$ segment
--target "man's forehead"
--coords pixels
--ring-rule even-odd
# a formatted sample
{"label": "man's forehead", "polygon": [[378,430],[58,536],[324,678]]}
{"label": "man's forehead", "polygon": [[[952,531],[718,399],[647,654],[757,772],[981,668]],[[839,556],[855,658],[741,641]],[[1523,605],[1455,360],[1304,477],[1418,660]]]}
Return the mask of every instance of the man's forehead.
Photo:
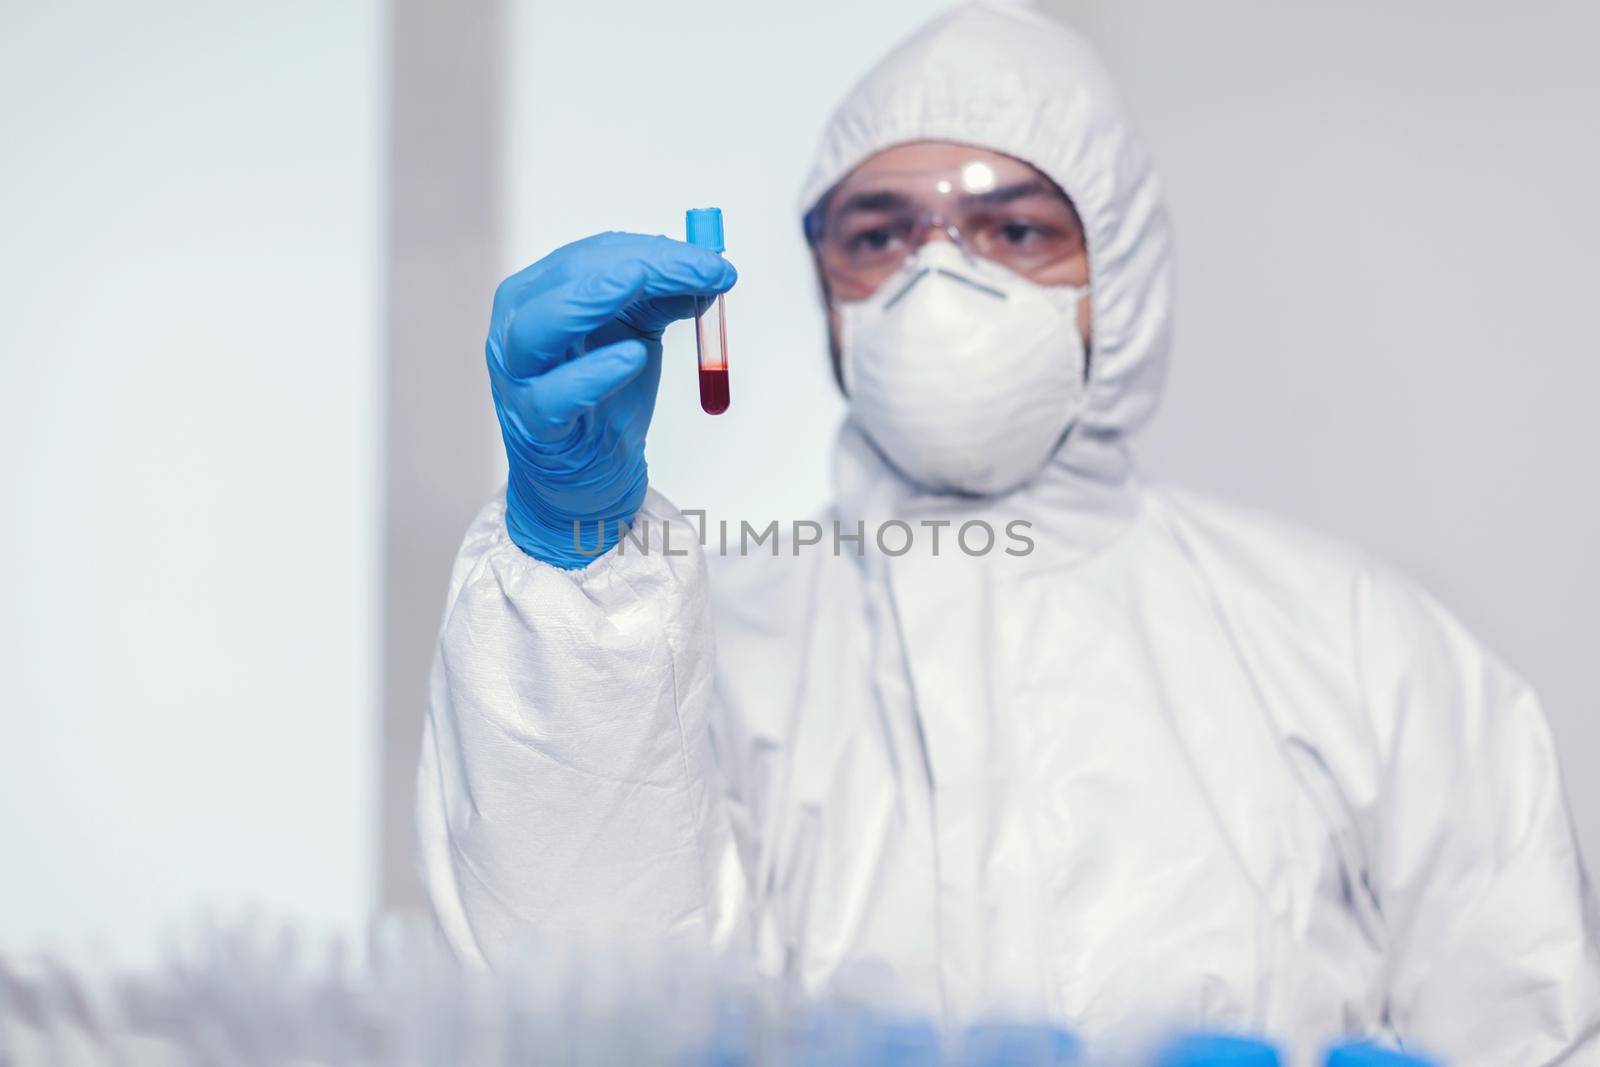
{"label": "man's forehead", "polygon": [[865,164],[840,183],[836,193],[846,195],[875,192],[896,192],[919,197],[982,194],[1005,188],[1032,187],[1047,190],[1052,186],[1041,173],[1025,163],[1004,157],[993,156],[940,167],[914,168],[897,168],[880,165]]}

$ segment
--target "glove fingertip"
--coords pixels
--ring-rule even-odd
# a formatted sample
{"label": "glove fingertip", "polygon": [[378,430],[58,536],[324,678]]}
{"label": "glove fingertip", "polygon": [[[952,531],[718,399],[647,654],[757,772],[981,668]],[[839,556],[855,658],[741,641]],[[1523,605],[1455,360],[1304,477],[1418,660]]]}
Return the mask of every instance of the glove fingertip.
{"label": "glove fingertip", "polygon": [[616,362],[623,364],[635,364],[642,367],[648,358],[648,348],[641,339],[628,338],[614,343],[607,348],[605,355]]}

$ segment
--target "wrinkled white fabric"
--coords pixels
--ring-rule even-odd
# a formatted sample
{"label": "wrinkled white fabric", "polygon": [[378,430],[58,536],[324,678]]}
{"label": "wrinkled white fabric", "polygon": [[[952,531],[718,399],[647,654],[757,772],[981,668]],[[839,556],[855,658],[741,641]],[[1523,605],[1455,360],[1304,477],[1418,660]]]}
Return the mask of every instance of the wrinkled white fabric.
{"label": "wrinkled white fabric", "polygon": [[[830,546],[719,561],[710,577],[692,525],[652,492],[636,525],[649,551],[627,542],[582,572],[559,571],[523,555],[506,537],[498,501],[471,528],[454,569],[432,683],[417,802],[422,865],[441,925],[464,957],[492,963],[523,934],[580,931],[748,952],[757,966],[819,993],[856,996],[961,1020],[990,1012],[1047,1014],[1095,1039],[1168,1024],[1263,1032],[1288,1042],[1301,1064],[1335,1034],[1393,1035],[1461,1067],[1600,1062],[1600,970],[1596,913],[1566,813],[1552,738],[1532,692],[1423,592],[1359,554],[1260,516],[1141,483],[1125,440],[1155,405],[1166,356],[1171,302],[1170,242],[1155,180],[1083,41],[1016,7],[969,6],[935,20],[866,77],[829,125],[806,205],[864,157],[895,141],[941,137],[1005,151],[1041,167],[1073,197],[1088,229],[1096,342],[1085,414],[1038,477],[1013,495],[981,501],[928,495],[903,482],[851,425],[837,444],[835,518],[846,534],[894,517],[920,532],[905,556]],[[969,556],[951,546],[963,522],[1031,522],[1032,553]]]}
{"label": "wrinkled white fabric", "polygon": [[1040,285],[997,264],[963,254],[952,242],[939,240],[926,244],[867,299],[837,304],[841,374],[853,419],[901,473],[921,486],[940,491],[985,495],[1011,491],[1039,474],[1082,409],[1087,355],[1076,317],[1085,288]]}

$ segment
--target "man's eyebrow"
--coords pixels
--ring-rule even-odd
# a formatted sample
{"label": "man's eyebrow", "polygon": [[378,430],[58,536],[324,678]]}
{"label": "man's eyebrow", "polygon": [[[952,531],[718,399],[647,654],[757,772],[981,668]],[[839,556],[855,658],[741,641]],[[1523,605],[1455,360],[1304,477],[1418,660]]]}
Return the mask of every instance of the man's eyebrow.
{"label": "man's eyebrow", "polygon": [[836,207],[831,209],[842,215],[855,211],[865,212],[894,210],[905,207],[911,203],[911,199],[901,193],[890,190],[875,190],[852,194]]}
{"label": "man's eyebrow", "polygon": [[[961,194],[961,203],[988,206],[1001,205],[1037,196],[1059,199],[1060,195],[1054,187],[1042,179],[1031,178],[979,193]],[[902,209],[915,204],[914,199],[902,192],[888,189],[860,191],[849,195],[835,207],[831,205],[829,211],[843,216],[853,212],[878,212]]]}
{"label": "man's eyebrow", "polygon": [[1039,195],[1045,195],[1054,198],[1059,196],[1055,189],[1043,180],[1034,178],[979,193],[963,194],[961,199],[964,203],[986,205],[1000,205]]}

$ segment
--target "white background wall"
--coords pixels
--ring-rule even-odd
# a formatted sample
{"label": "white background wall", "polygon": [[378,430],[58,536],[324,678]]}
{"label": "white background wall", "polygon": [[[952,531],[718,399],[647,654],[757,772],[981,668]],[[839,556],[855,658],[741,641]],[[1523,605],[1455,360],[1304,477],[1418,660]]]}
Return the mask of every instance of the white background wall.
{"label": "white background wall", "polygon": [[1600,687],[1594,669],[1600,635],[1600,344],[1595,310],[1600,258],[1600,5],[1572,0],[1407,0],[1314,4],[1232,0],[1195,4],[1164,0],[1065,0],[1054,5],[1094,37],[1157,156],[1177,223],[1181,274],[1179,342],[1166,404],[1142,441],[1141,456],[1153,475],[1271,509],[1359,543],[1420,579],[1539,690],[1558,738],[1590,869],[1600,870]]}
{"label": "white background wall", "polygon": [[348,924],[366,913],[372,892],[378,423],[382,43],[379,2],[259,4],[169,0],[135,5],[89,2],[5,5],[0,55],[0,599],[0,951],[97,934],[138,956],[202,902],[231,908],[249,901],[318,922]]}

